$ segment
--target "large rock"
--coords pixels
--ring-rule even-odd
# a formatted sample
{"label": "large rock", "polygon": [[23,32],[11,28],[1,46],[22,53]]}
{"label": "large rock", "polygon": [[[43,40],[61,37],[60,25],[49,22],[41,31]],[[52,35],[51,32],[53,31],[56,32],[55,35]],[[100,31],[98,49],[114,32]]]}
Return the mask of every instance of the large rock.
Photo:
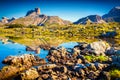
{"label": "large rock", "polygon": [[[25,70],[31,68],[25,65],[17,64],[19,65],[14,66],[10,65],[8,66],[4,66],[0,71],[0,80],[11,80],[15,77],[21,72]],[[18,74],[17,75],[17,73],[18,73]]]}
{"label": "large rock", "polygon": [[74,66],[74,70],[77,70],[86,68],[87,67],[83,64],[77,64]]}
{"label": "large rock", "polygon": [[94,51],[95,55],[105,55],[105,52],[108,47],[109,49],[109,44],[103,41],[97,41],[99,42],[94,42],[90,44],[89,44],[87,48],[93,51]]}
{"label": "large rock", "polygon": [[96,75],[97,74],[93,71],[90,71],[87,77],[89,78],[87,79],[91,79],[91,80],[96,78],[95,74]]}
{"label": "large rock", "polygon": [[100,79],[111,80],[111,77],[109,72],[104,71],[100,74],[102,74],[100,78]]}
{"label": "large rock", "polygon": [[118,55],[120,55],[120,50],[116,50],[115,54]]}
{"label": "large rock", "polygon": [[38,66],[38,72],[40,70],[47,69],[51,69],[56,67],[58,65],[54,64],[46,64],[44,65]]}
{"label": "large rock", "polygon": [[48,55],[49,56],[50,55],[51,56],[55,56],[59,58],[64,57],[66,57],[67,53],[68,54],[67,50],[63,47],[59,47],[56,49],[50,49]]}
{"label": "large rock", "polygon": [[26,47],[26,51],[33,51],[38,54],[39,53],[40,53],[41,48],[40,47],[28,46]]}
{"label": "large rock", "polygon": [[110,47],[106,50],[106,54],[109,55],[115,55],[116,51],[114,47]]}
{"label": "large rock", "polygon": [[120,65],[120,56],[114,55],[112,55],[111,57],[112,61],[111,59],[112,63],[111,61],[111,66],[118,67],[119,69]]}
{"label": "large rock", "polygon": [[25,72],[20,74],[22,80],[33,80],[34,78],[34,80],[38,78],[39,76],[39,75],[36,69],[34,68],[30,68],[29,70],[25,71]]}
{"label": "large rock", "polygon": [[2,61],[2,63],[12,65],[16,65],[20,64],[25,65],[30,65],[28,66],[32,65],[30,66],[38,64],[42,64],[46,63],[44,59],[40,59],[40,58],[31,54],[23,54],[25,55],[17,56],[9,56],[5,59]]}
{"label": "large rock", "polygon": [[120,63],[120,56],[113,55],[112,57],[111,55],[112,61],[112,62],[116,62]]}
{"label": "large rock", "polygon": [[101,70],[109,65],[105,64],[98,63],[97,62],[95,63],[94,64],[97,70]]}
{"label": "large rock", "polygon": [[18,71],[19,70],[15,67],[13,66],[5,66],[5,68],[4,66],[0,72],[0,80],[4,80],[9,78],[10,77],[14,76]]}

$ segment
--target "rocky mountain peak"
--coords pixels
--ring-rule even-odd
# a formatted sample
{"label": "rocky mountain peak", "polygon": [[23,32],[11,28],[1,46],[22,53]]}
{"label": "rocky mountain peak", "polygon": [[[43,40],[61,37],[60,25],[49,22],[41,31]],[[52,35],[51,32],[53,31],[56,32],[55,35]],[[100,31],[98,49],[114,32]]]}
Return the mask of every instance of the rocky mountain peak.
{"label": "rocky mountain peak", "polygon": [[82,18],[75,22],[75,24],[86,24],[88,21],[92,23],[103,23],[105,21],[103,21],[101,16],[97,15],[89,15],[89,16]]}
{"label": "rocky mountain peak", "polygon": [[71,22],[69,21],[64,20],[57,16],[49,16],[42,14],[40,14],[40,8],[36,8],[33,10],[29,10],[26,15],[27,16],[16,19],[12,21],[10,21],[10,24],[15,24],[15,23],[19,24],[23,24],[27,26],[30,25],[38,25],[39,26],[44,25],[55,24],[64,25],[71,24]]}
{"label": "rocky mountain peak", "polygon": [[2,18],[1,22],[4,23],[8,23],[8,20],[10,20],[6,17],[2,17]]}
{"label": "rocky mountain peak", "polygon": [[36,8],[33,10],[29,10],[26,15],[27,16],[33,16],[40,15],[40,8]]}
{"label": "rocky mountain peak", "polygon": [[118,6],[113,8],[108,12],[109,13],[102,16],[105,21],[110,22],[115,22],[113,21],[118,22],[120,22],[120,6]]}
{"label": "rocky mountain peak", "polygon": [[40,15],[40,8],[35,8],[36,14]]}
{"label": "rocky mountain peak", "polygon": [[119,9],[120,9],[120,6],[118,6],[114,8]]}
{"label": "rocky mountain peak", "polygon": [[110,14],[112,16],[120,15],[120,6],[116,7],[115,7],[110,10],[108,14]]}
{"label": "rocky mountain peak", "polygon": [[2,17],[2,20],[0,22],[4,24],[8,23],[16,19],[17,18],[13,17],[10,19],[6,17]]}
{"label": "rocky mountain peak", "polygon": [[88,17],[88,19],[89,19],[93,22],[98,22],[102,19],[101,16],[97,15],[91,15],[86,17]]}

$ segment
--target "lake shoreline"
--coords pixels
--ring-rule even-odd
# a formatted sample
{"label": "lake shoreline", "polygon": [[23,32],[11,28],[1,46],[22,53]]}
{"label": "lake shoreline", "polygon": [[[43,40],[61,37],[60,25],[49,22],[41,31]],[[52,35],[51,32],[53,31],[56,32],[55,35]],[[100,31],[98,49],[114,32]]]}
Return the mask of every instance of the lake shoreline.
{"label": "lake shoreline", "polygon": [[[115,63],[117,62],[113,59],[116,59],[120,57],[115,55],[119,55],[119,50],[116,50],[112,47],[106,42],[101,40],[101,41],[94,42],[89,44],[87,43],[80,43],[72,45],[70,44],[72,43],[64,44],[59,45],[61,46],[51,48],[46,56],[46,57],[48,60],[48,62],[44,64],[43,62],[45,61],[45,60],[41,62],[38,66],[34,67],[33,66],[29,67],[27,67],[28,63],[30,62],[29,66],[32,62],[32,65],[34,61],[31,60],[38,60],[39,63],[39,57],[34,57],[30,57],[30,59],[26,57],[27,60],[24,59],[25,54],[24,53],[23,57],[12,56],[5,59],[7,60],[4,60],[4,63],[10,65],[8,67],[4,66],[3,69],[1,69],[0,75],[4,74],[3,71],[5,71],[5,67],[7,72],[8,71],[8,69],[10,73],[12,71],[9,69],[16,69],[16,72],[19,72],[20,67],[22,70],[23,71],[16,75],[15,73],[8,74],[9,76],[4,77],[1,79],[6,79],[13,76],[13,79],[54,79],[52,80],[61,79],[82,79],[101,79],[101,74],[103,79],[114,79],[114,77],[111,73],[112,68],[116,66],[115,65],[119,66],[120,65]],[[19,64],[21,66],[15,66]],[[21,61],[22,57],[23,58],[22,62]],[[118,61],[117,61],[118,64],[120,62]],[[35,55],[31,55],[29,56],[33,56]],[[30,55],[28,54],[27,54],[28,56]],[[24,61],[28,61],[29,62],[27,62]],[[118,67],[115,68],[118,69]],[[49,74],[50,72],[51,74],[51,75]],[[70,49],[72,50],[67,50]],[[26,68],[23,67],[25,67],[26,65]],[[33,58],[37,58],[35,59]],[[9,64],[8,63],[9,61]],[[27,74],[28,73],[30,74]]]}

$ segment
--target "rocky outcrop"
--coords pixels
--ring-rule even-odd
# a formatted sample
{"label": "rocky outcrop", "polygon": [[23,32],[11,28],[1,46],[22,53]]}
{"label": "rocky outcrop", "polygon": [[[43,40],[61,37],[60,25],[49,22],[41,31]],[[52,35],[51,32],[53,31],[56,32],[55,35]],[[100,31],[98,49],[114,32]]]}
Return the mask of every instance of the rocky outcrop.
{"label": "rocky outcrop", "polygon": [[40,53],[41,48],[40,47],[36,47],[30,46],[28,47],[27,45],[26,50],[27,51],[33,51],[38,54]]}
{"label": "rocky outcrop", "polygon": [[40,15],[40,8],[36,8],[33,10],[31,10],[27,12],[26,16],[33,16]]}
{"label": "rocky outcrop", "polygon": [[120,6],[118,6],[113,8],[108,12],[109,13],[102,16],[102,17],[105,21],[110,22],[120,22]]}
{"label": "rocky outcrop", "polygon": [[[49,53],[48,52],[47,59],[48,59],[48,63],[43,65],[40,65],[40,66],[36,66],[36,68],[31,68],[25,71],[25,72],[19,74],[19,76],[17,76],[16,78],[25,79],[28,80],[28,79],[38,79],[38,80],[46,80],[47,79],[47,80],[50,79],[50,80],[52,79],[52,80],[59,80],[60,79],[61,80],[73,79],[73,80],[76,79],[77,80],[77,79],[102,79],[98,77],[102,75],[103,76],[104,75],[104,80],[106,78],[110,79],[110,75],[106,75],[101,71],[110,66],[109,63],[106,62],[106,63],[104,62],[103,64],[102,62],[92,61],[92,62],[90,62],[86,60],[85,57],[84,57],[85,55],[90,55],[90,53],[89,52],[86,52],[86,54],[84,54],[82,52],[85,49],[92,49],[92,48],[95,48],[95,50],[99,50],[99,49],[95,48],[96,46],[99,46],[102,47],[103,50],[103,47],[106,48],[105,45],[104,46],[102,41],[96,42],[95,43],[87,44],[87,43],[79,43],[80,44],[74,47],[72,52],[68,52],[68,50],[65,48],[63,47],[52,48],[49,50]],[[97,45],[94,45],[94,47],[92,46],[93,44],[97,44]],[[88,46],[90,46],[91,45],[91,47],[88,48]],[[95,55],[95,54],[92,54],[92,55]],[[98,56],[99,56],[99,55]],[[33,77],[32,77],[33,76]]]}
{"label": "rocky outcrop", "polygon": [[[92,63],[86,60],[84,56],[87,55],[91,54],[87,52],[85,53],[87,54],[82,54],[81,52],[85,49],[87,48],[88,50],[88,45],[90,44],[82,43],[83,44],[79,44],[79,45],[74,47],[73,50],[73,52],[69,53],[66,49],[62,47],[51,49],[47,57],[49,62],[54,63],[58,65],[59,65],[65,66],[64,69],[60,69],[60,70],[59,72],[59,69],[57,65],[57,68],[53,68],[53,70],[58,70],[59,73],[62,74],[60,73],[61,71],[61,70],[65,70],[64,71],[66,74],[63,75],[68,79],[68,78],[73,79],[97,79],[99,75],[100,75],[102,70],[108,67],[110,65],[107,63],[102,63],[94,61]],[[55,79],[60,79],[57,74]],[[96,41],[96,44],[99,44],[99,42],[97,43]],[[101,41],[100,43],[102,44]],[[101,45],[96,45],[99,46]],[[55,76],[54,73],[53,75]],[[110,79],[110,76],[109,77]]]}
{"label": "rocky outcrop", "polygon": [[94,42],[89,44],[85,43],[80,43],[82,44],[77,45],[73,48],[73,52],[78,54],[91,55],[92,55],[92,54],[97,56],[101,55],[105,55],[105,53],[108,49],[109,47],[110,49],[110,46],[107,42],[103,41],[96,41],[98,42]]}
{"label": "rocky outcrop", "polygon": [[11,66],[11,65],[3,67],[0,72],[0,80],[12,80],[15,75],[16,77],[17,72],[19,75],[20,72],[30,68],[30,67],[27,66],[27,68],[25,65],[23,66],[19,64],[20,65],[15,66]]}
{"label": "rocky outcrop", "polygon": [[25,72],[20,74],[20,78],[23,80],[31,80],[35,79],[39,77],[39,75],[37,71],[38,70],[34,68],[30,68],[30,69],[25,71]]}
{"label": "rocky outcrop", "polygon": [[[16,75],[24,71],[25,70],[26,70],[32,67],[33,66],[41,65],[46,63],[47,62],[43,59],[41,59],[37,56],[35,56],[31,54],[23,54],[25,55],[17,56],[9,56],[3,60],[3,63],[9,65],[4,67],[3,67],[0,72],[0,80],[6,80],[10,79],[10,80],[17,77],[19,75]],[[36,75],[38,78],[38,75],[34,68],[31,69],[27,71],[23,74],[22,73],[22,77],[26,79],[27,77],[27,79],[31,79],[36,78]],[[32,76],[30,78],[27,76]]]}
{"label": "rocky outcrop", "polygon": [[102,18],[101,16],[97,15],[91,15],[86,17],[85,17],[78,20],[79,21],[74,22],[74,24],[81,24],[94,23],[105,23],[105,22]]}
{"label": "rocky outcrop", "polygon": [[94,42],[88,45],[88,49],[89,49],[94,53],[96,54],[94,55],[105,55],[105,52],[107,49],[108,48],[111,46],[109,44],[103,41],[97,41],[99,42]]}
{"label": "rocky outcrop", "polygon": [[59,17],[55,16],[47,16],[43,14],[40,14],[40,8],[36,8],[33,10],[28,11],[25,17],[22,17],[15,20],[9,22],[9,24],[24,24],[25,26],[32,25],[38,25],[36,26],[47,25],[55,24],[64,25],[71,24],[71,22],[69,21],[64,20]]}
{"label": "rocky outcrop", "polygon": [[[47,79],[58,80],[58,79],[62,80],[66,80],[71,78],[72,80],[72,78],[81,79],[93,79],[98,78],[96,77],[100,74],[99,70],[104,68],[108,66],[103,64],[97,63],[93,64],[93,63],[89,64],[85,64],[87,65],[82,64],[84,65],[78,64],[74,65],[72,69],[72,65],[70,69],[70,65],[69,67],[63,66],[65,65],[59,66],[54,66],[54,64],[46,65],[47,66],[43,65],[45,66],[40,66],[40,68],[36,69],[38,68],[34,69],[36,68],[32,68],[20,74],[21,75],[17,77],[23,79],[38,79],[43,80]],[[84,77],[85,76],[87,77]]]}
{"label": "rocky outcrop", "polygon": [[58,66],[55,64],[46,64],[44,65],[38,66],[38,70],[48,69],[52,69]]}
{"label": "rocky outcrop", "polygon": [[17,56],[9,56],[5,59],[2,61],[2,63],[10,65],[18,65],[19,64],[31,66],[33,65],[42,64],[40,63],[45,64],[46,63],[44,59],[40,59],[40,58],[31,54],[23,54],[25,55]]}

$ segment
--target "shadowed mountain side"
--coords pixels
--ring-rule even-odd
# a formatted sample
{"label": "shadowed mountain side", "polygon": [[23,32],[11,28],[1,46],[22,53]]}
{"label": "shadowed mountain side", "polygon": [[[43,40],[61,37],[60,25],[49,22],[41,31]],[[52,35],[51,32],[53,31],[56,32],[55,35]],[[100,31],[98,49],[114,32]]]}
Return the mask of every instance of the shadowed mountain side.
{"label": "shadowed mountain side", "polygon": [[120,6],[116,7],[115,7],[111,9],[108,13],[109,14],[106,14],[102,16],[105,21],[108,22],[120,22]]}

